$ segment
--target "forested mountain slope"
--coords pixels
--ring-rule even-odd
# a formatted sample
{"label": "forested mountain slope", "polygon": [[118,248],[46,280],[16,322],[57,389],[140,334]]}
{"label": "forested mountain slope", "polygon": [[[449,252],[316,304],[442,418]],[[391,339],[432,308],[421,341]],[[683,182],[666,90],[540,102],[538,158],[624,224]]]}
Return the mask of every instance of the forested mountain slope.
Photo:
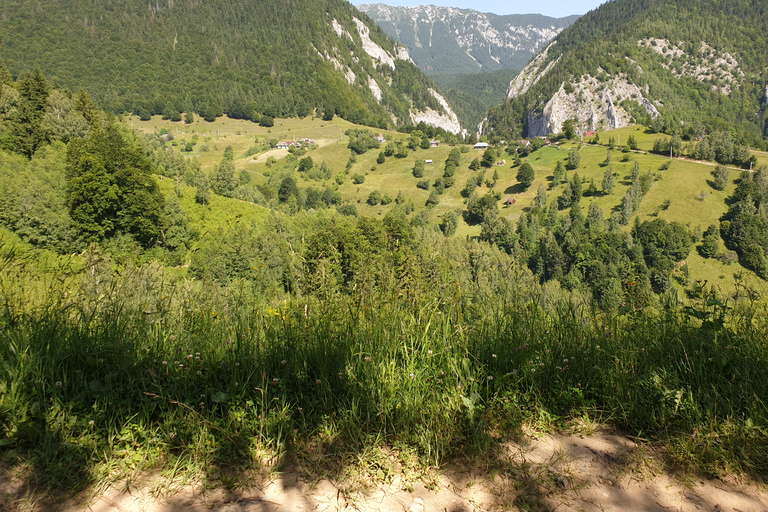
{"label": "forested mountain slope", "polygon": [[550,46],[540,53],[510,85],[507,102],[491,110],[482,128],[485,134],[503,137],[526,134],[532,136],[561,131],[566,120],[574,119],[576,132],[620,127],[632,122],[654,123],[654,128],[668,133],[681,132],[684,138],[696,139],[715,129],[731,129],[737,142],[755,147],[764,146],[768,73],[768,4],[760,0],[614,0],[589,13],[558,35]]}
{"label": "forested mountain slope", "polygon": [[411,8],[376,4],[362,4],[357,7],[365,12],[391,36],[407,47],[416,64],[430,75],[449,74],[463,74],[494,71],[504,69],[522,69],[532,56],[562,30],[574,22],[579,16],[553,18],[537,14],[499,15],[478,12],[474,10],[426,5]]}
{"label": "forested mountain slope", "polygon": [[457,119],[430,79],[424,76],[412,62],[406,49],[391,39],[369,19],[344,0],[316,0],[301,2],[226,0],[168,0],[148,3],[126,0],[93,3],[81,0],[42,3],[25,0],[9,0],[0,6],[0,43],[2,57],[14,74],[37,67],[69,89],[85,88],[100,106],[115,111],[132,111],[158,114],[196,111],[208,118],[227,113],[230,117],[306,115],[316,109],[327,115],[336,114],[354,122],[385,127],[426,121],[457,133],[460,129]]}

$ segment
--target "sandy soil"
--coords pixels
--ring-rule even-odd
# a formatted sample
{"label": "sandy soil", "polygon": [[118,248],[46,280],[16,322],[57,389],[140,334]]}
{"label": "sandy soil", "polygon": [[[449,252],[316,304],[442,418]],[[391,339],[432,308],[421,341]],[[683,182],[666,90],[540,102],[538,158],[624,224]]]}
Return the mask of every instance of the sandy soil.
{"label": "sandy soil", "polygon": [[120,488],[111,487],[96,496],[90,495],[55,507],[33,504],[24,493],[22,484],[5,474],[0,477],[0,510],[57,510],[65,512],[169,512],[192,511],[238,512],[339,511],[380,512],[462,512],[516,510],[590,511],[655,511],[768,512],[768,485],[762,482],[742,481],[732,478],[709,480],[688,477],[678,478],[663,471],[662,454],[647,445],[639,446],[629,439],[606,432],[592,434],[528,435],[515,444],[509,443],[486,464],[481,461],[465,465],[454,463],[417,481],[407,479],[404,474],[396,474],[385,483],[364,484],[360,479],[346,477],[340,480],[307,478],[302,471],[289,470],[254,479],[238,490],[207,490],[193,486],[181,486],[170,496],[165,485],[161,494],[150,478],[143,483]]}

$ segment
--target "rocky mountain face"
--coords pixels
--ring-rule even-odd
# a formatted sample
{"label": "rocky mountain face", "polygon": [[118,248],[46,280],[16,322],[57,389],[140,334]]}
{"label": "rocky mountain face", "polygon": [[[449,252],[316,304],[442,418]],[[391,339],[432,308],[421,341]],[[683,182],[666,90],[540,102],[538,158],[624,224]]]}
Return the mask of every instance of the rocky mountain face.
{"label": "rocky mountain face", "polygon": [[[640,105],[652,119],[660,114],[655,105],[643,95],[648,93],[647,85],[644,91],[622,74],[610,77],[605,76],[595,77],[588,74],[567,83],[563,82],[558,90],[544,105],[540,112],[532,111],[527,113],[527,135],[532,138],[562,131],[565,120],[575,120],[576,132],[580,135],[593,130],[605,130],[621,128],[637,121],[625,107],[629,101],[633,106]],[[560,59],[551,60],[546,64],[549,46],[537,56],[510,84],[507,94],[509,100],[517,98],[524,94],[544,77]],[[483,130],[482,124],[478,130]]]}
{"label": "rocky mountain face", "polygon": [[758,0],[614,0],[589,13],[564,30],[511,81],[505,102],[491,110],[478,129],[482,134],[504,138],[519,136],[541,136],[562,131],[565,120],[575,120],[576,132],[617,128],[633,123],[654,124],[654,128],[670,133],[684,132],[694,124],[720,130],[729,125],[743,144],[758,147],[764,145],[768,130],[768,77],[764,64],[768,54],[766,4]]}
{"label": "rocky mountain face", "polygon": [[71,90],[86,89],[102,108],[119,112],[129,111],[162,114],[195,111],[206,117],[224,114],[240,118],[305,116],[315,111],[382,128],[423,121],[456,133],[462,130],[455,113],[437,86],[414,65],[405,46],[386,35],[376,24],[344,0],[310,0],[286,3],[275,0],[218,0],[214,2],[183,0],[143,3],[130,0],[111,0],[105,3],[82,0],[42,3],[31,0],[9,0],[0,7],[0,55],[14,74],[38,68]]}
{"label": "rocky mountain face", "polygon": [[464,74],[493,71],[501,69],[521,69],[533,56],[562,30],[574,22],[578,17],[553,18],[535,14],[502,16],[470,10],[434,6],[396,7],[383,4],[364,4],[357,7],[376,22],[388,34],[407,47],[416,65],[430,75],[445,74]]}

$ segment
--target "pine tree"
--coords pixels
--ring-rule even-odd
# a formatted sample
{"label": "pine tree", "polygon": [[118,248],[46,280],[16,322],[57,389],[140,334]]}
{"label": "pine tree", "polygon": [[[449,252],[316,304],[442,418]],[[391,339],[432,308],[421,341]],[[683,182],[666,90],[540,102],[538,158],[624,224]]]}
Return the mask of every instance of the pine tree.
{"label": "pine tree", "polygon": [[608,195],[612,194],[614,186],[614,181],[613,168],[609,167],[605,172],[602,182],[602,189],[604,194]]}
{"label": "pine tree", "polygon": [[15,137],[17,151],[30,158],[38,148],[47,141],[46,133],[41,127],[42,119],[46,109],[48,96],[50,92],[50,86],[40,70],[36,69],[34,73],[23,73],[19,78],[16,85],[20,96],[19,104],[12,122],[12,132]]}
{"label": "pine tree", "polygon": [[544,184],[540,184],[538,188],[537,194],[534,200],[534,206],[539,209],[543,209],[546,204],[546,193],[545,189]]}
{"label": "pine tree", "polygon": [[728,184],[730,180],[730,174],[728,168],[724,165],[718,165],[714,172],[714,188],[721,191],[725,189]]}

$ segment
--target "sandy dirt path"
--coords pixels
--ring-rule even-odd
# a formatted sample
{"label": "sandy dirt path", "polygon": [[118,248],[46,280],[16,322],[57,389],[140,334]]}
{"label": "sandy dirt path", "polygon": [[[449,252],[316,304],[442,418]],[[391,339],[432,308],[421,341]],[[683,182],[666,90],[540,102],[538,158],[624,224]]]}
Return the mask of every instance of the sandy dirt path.
{"label": "sandy dirt path", "polygon": [[353,477],[338,481],[326,478],[310,479],[300,471],[290,469],[247,481],[236,489],[203,489],[199,486],[180,486],[169,494],[167,485],[160,492],[151,480],[125,488],[112,486],[97,495],[86,495],[55,507],[36,504],[18,493],[14,500],[14,481],[7,478],[0,483],[4,496],[0,509],[17,510],[57,510],[65,512],[179,512],[183,511],[248,512],[342,512],[464,512],[525,510],[540,511],[653,511],[768,512],[768,487],[765,483],[728,478],[709,480],[687,476],[677,477],[663,470],[663,453],[646,444],[639,446],[628,438],[604,432],[587,436],[579,434],[526,435],[516,443],[505,444],[487,465],[480,460],[465,464],[454,462],[422,479],[410,480],[398,473],[386,481],[363,484]]}

